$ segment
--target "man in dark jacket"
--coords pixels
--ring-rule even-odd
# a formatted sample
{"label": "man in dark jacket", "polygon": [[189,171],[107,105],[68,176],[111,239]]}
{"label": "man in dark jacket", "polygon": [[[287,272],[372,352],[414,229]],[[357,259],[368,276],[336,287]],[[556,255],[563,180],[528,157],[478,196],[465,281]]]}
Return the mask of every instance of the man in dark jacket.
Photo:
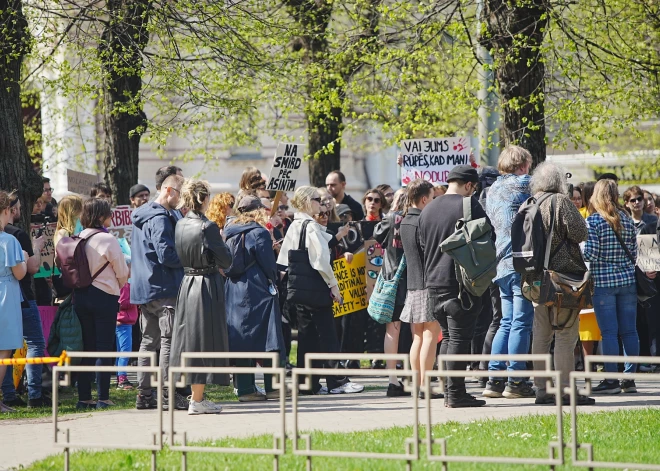
{"label": "man in dark jacket", "polygon": [[[165,180],[157,199],[138,208],[132,214],[133,227],[131,241],[132,256],[131,287],[131,304],[140,305],[142,339],[139,351],[154,352],[160,350],[160,364],[165,382],[168,376],[169,359],[174,311],[177,295],[183,276],[183,269],[175,248],[175,231],[176,219],[172,214],[179,202],[180,192],[184,182],[183,176],[173,175]],[[156,399],[152,394],[150,375],[145,373],[138,373],[138,394],[136,400],[136,409],[150,409],[156,407]],[[175,392],[174,406],[178,409],[186,410],[189,402],[181,395]],[[149,365],[148,358],[141,358],[137,361],[140,366]]]}
{"label": "man in dark jacket", "polygon": [[[463,199],[467,197],[471,198],[472,219],[486,218],[486,213],[476,199],[472,197],[478,182],[477,170],[468,165],[460,165],[450,171],[447,180],[449,184],[446,194],[434,200],[426,206],[419,219],[419,228],[420,244],[424,254],[424,276],[429,298],[429,306],[441,326],[443,337],[440,354],[469,354],[476,321],[481,308],[481,299],[466,292],[461,296],[470,296],[473,302],[470,310],[464,309],[459,298],[459,287],[456,275],[454,260],[440,249],[441,243],[455,232],[456,222],[463,217]],[[476,407],[485,405],[485,401],[476,399],[466,392],[464,377],[447,378],[445,399],[447,407]],[[465,370],[467,362],[447,362],[447,370]]]}
{"label": "man in dark jacket", "polygon": [[326,179],[326,189],[335,200],[336,204],[347,204],[353,214],[354,220],[362,220],[364,217],[364,212],[361,204],[349,195],[345,193],[346,183],[346,179],[343,173],[337,170],[329,173]]}

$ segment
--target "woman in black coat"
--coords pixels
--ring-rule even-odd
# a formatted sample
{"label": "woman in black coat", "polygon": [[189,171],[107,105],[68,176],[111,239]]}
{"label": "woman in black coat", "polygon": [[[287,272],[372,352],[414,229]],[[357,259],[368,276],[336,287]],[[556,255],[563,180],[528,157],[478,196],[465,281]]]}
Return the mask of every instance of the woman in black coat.
{"label": "woman in black coat", "polygon": [[[227,321],[229,332],[229,351],[234,352],[279,352],[284,361],[284,346],[277,286],[278,275],[271,234],[264,226],[268,221],[265,207],[257,196],[244,196],[237,206],[238,216],[225,227],[226,240],[233,257],[233,263],[225,273],[226,278],[225,289],[226,302],[229,307]],[[266,395],[256,390],[254,374],[234,374],[234,385],[238,392],[239,401],[244,402],[279,398],[280,391],[272,388],[272,375],[264,375]],[[254,366],[255,361],[236,359],[236,366],[243,367]],[[272,366],[265,362],[264,367]]]}
{"label": "woman in black coat", "polygon": [[[178,294],[173,327],[170,364],[180,366],[182,352],[228,352],[228,340],[224,293],[224,280],[219,270],[227,269],[231,264],[231,255],[220,234],[220,228],[204,216],[210,201],[210,189],[207,182],[195,180],[187,180],[182,189],[180,206],[190,209],[185,217],[176,224],[175,241],[177,254],[184,268],[184,277]],[[193,373],[185,375],[188,384],[192,384],[192,395],[188,411],[189,415],[213,413],[220,413],[221,406],[204,399],[205,384],[229,385],[229,374]],[[189,366],[214,367],[229,366],[225,359],[195,359],[188,362]]]}

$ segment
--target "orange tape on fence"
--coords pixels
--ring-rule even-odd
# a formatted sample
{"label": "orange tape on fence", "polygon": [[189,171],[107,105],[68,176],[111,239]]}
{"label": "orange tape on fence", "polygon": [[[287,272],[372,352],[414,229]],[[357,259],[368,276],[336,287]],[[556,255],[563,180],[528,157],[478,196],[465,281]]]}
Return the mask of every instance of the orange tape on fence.
{"label": "orange tape on fence", "polygon": [[69,358],[65,350],[59,357],[46,357],[24,358],[16,358],[0,359],[0,365],[14,365],[37,364],[48,364],[57,363],[58,366],[62,366]]}

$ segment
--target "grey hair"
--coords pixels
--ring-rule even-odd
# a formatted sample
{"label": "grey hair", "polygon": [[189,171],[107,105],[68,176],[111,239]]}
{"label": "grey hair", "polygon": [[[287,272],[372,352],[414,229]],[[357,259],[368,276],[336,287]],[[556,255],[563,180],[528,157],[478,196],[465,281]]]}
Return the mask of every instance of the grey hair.
{"label": "grey hair", "polygon": [[540,192],[567,194],[568,190],[568,186],[565,168],[557,164],[546,161],[536,167],[532,176],[530,185],[532,194],[536,194]]}

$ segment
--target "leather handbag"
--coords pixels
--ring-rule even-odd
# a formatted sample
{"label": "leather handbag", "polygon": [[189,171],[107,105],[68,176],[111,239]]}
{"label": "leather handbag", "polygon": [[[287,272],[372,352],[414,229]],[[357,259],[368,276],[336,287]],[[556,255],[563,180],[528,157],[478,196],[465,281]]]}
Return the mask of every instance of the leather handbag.
{"label": "leather handbag", "polygon": [[403,273],[406,267],[406,259],[404,254],[392,280],[385,280],[381,271],[378,276],[373,293],[371,295],[367,309],[370,317],[379,323],[384,324],[392,322],[393,314],[395,306],[398,287],[400,281]]}
{"label": "leather handbag", "polygon": [[308,250],[305,246],[307,225],[313,221],[305,220],[302,225],[298,248],[297,250],[289,250],[288,255],[288,264],[287,300],[290,304],[297,305],[302,305],[314,308],[322,308],[331,307],[333,302],[329,288],[319,272],[313,268],[310,262]]}
{"label": "leather handbag", "polygon": [[644,303],[653,297],[657,295],[657,289],[654,280],[650,279],[643,270],[640,269],[632,255],[618,233],[612,228],[622,248],[623,248],[631,262],[635,267],[635,273],[637,293],[638,302],[645,304]]}
{"label": "leather handbag", "polygon": [[592,282],[589,270],[582,274],[575,274],[562,273],[548,269],[551,256],[551,249],[555,223],[556,202],[557,198],[554,194],[551,201],[550,231],[546,239],[546,245],[543,269],[537,303],[551,308],[551,323],[554,329],[562,329],[567,327],[566,323],[562,326],[558,321],[559,310],[564,309],[573,310],[577,312],[584,309],[589,309],[593,307],[592,294]]}

